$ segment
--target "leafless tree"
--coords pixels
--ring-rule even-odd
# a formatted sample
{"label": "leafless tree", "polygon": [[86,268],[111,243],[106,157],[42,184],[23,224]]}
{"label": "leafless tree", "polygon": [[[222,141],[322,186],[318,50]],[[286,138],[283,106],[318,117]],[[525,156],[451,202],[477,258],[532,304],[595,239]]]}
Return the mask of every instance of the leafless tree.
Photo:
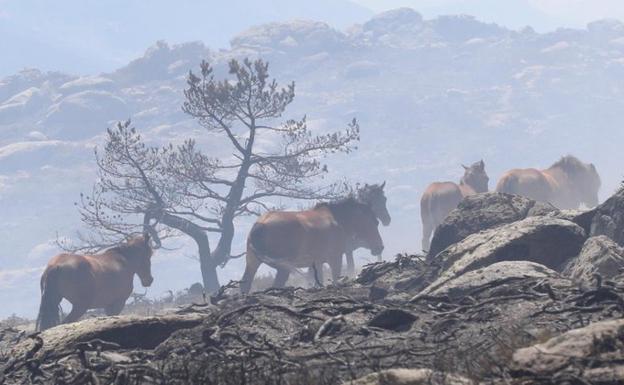
{"label": "leafless tree", "polygon": [[[271,208],[276,198],[314,200],[333,198],[339,193],[341,185],[337,183],[320,185],[319,181],[328,171],[321,159],[331,153],[350,153],[359,139],[359,125],[354,118],[343,131],[315,134],[308,128],[305,118],[276,123],[296,96],[294,82],[281,88],[275,80],[269,80],[268,63],[261,60],[239,62],[233,59],[229,64],[229,78],[216,80],[210,63],[202,62],[200,74],[189,73],[182,110],[197,120],[202,127],[222,138],[234,155],[220,158],[208,156],[192,138],[179,145],[169,145],[159,148],[147,146],[129,121],[109,130],[103,154],[96,153],[99,177],[91,194],[82,196],[79,206],[83,222],[92,229],[100,241],[112,240],[138,229],[151,232],[157,242],[172,231],[190,236],[197,244],[204,286],[210,292],[219,288],[216,268],[230,260],[236,218],[246,215],[257,215]],[[218,234],[218,243],[211,253],[208,237],[209,232]],[[259,146],[260,137],[270,146]]]}

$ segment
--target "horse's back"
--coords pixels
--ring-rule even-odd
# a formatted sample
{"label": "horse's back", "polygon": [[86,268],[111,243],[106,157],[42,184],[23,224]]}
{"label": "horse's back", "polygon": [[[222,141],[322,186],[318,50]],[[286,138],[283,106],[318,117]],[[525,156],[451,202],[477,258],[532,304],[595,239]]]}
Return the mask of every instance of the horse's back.
{"label": "horse's back", "polygon": [[42,276],[41,281],[42,287],[47,279],[51,276],[58,281],[58,289],[61,295],[73,303],[74,300],[79,299],[85,296],[94,289],[94,280],[93,269],[88,257],[83,255],[62,253],[55,256],[50,260]]}
{"label": "horse's back", "polygon": [[423,222],[430,221],[433,223],[438,223],[446,217],[446,215],[456,207],[463,198],[463,194],[461,188],[456,183],[450,182],[434,182],[427,187],[421,198],[421,215]]}
{"label": "horse's back", "polygon": [[47,263],[46,271],[53,269],[64,272],[68,273],[72,272],[76,273],[89,270],[91,266],[88,260],[85,256],[76,254],[63,253],[55,256]]}
{"label": "horse's back", "polygon": [[323,258],[337,246],[336,238],[338,237],[339,229],[329,210],[321,209],[315,209],[298,212],[272,212],[262,215],[253,226],[248,237],[248,246],[252,247],[256,253],[275,261],[287,261],[298,267],[309,267],[309,259],[316,258]]}
{"label": "horse's back", "polygon": [[519,195],[535,200],[542,201],[549,201],[551,197],[551,193],[552,187],[548,177],[540,170],[530,168],[528,169],[514,169],[506,172],[499,180],[496,187],[497,192]]}

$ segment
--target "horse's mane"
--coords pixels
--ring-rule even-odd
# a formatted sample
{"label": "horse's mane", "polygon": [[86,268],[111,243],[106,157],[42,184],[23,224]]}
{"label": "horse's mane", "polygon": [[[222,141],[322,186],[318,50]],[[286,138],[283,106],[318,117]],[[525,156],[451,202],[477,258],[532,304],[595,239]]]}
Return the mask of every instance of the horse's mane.
{"label": "horse's mane", "polygon": [[380,191],[383,195],[383,191],[378,184],[368,185],[368,184],[363,187],[361,187],[353,194],[357,200],[362,203],[368,203],[375,195],[373,194],[379,194]]}
{"label": "horse's mane", "polygon": [[566,155],[553,164],[550,168],[559,168],[566,172],[571,172],[580,170],[584,169],[588,166],[579,160],[579,159],[571,155]]}
{"label": "horse's mane", "polygon": [[105,250],[103,254],[107,254],[116,253],[120,254],[128,258],[132,258],[136,256],[142,247],[141,243],[144,241],[134,238],[128,241]]}
{"label": "horse's mane", "polygon": [[317,203],[314,207],[314,209],[326,208],[330,210],[332,214],[336,219],[340,223],[351,208],[360,208],[366,210],[371,210],[369,206],[359,201],[353,196],[349,196],[347,197],[327,202],[323,202]]}
{"label": "horse's mane", "polygon": [[314,207],[314,209],[323,208],[325,207],[331,210],[338,207],[353,206],[360,205],[364,205],[353,196],[351,195],[346,197],[330,201],[317,203]]}

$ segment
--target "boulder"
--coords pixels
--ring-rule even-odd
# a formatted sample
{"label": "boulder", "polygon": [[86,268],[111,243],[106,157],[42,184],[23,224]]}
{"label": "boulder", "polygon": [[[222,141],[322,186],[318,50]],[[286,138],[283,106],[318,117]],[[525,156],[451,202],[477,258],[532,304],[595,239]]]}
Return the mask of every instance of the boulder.
{"label": "boulder", "polygon": [[35,339],[31,338],[24,340],[13,347],[11,354],[19,358],[29,353],[37,343],[36,339],[40,339],[42,346],[37,354],[45,355],[49,353],[75,349],[78,345],[97,340],[102,345],[124,349],[147,348],[152,349],[168,338],[175,331],[194,327],[200,324],[204,319],[203,315],[195,313],[193,314],[169,314],[146,317],[131,315],[93,318],[74,323],[60,325],[46,330],[35,335]]}
{"label": "boulder", "polygon": [[547,378],[555,375],[564,378],[567,372],[577,380],[573,383],[609,384],[624,383],[624,366],[621,359],[624,355],[624,320],[620,319],[593,323],[583,328],[571,330],[540,344],[514,351],[511,365],[514,377],[536,377]]}
{"label": "boulder", "polygon": [[44,134],[54,139],[73,140],[87,139],[106,132],[106,128],[118,119],[130,116],[130,109],[125,100],[112,93],[104,91],[83,91],[68,96],[49,107],[47,114],[41,123],[45,129]]}
{"label": "boulder", "polygon": [[277,51],[310,55],[326,51],[331,52],[338,50],[343,49],[347,46],[346,36],[341,32],[322,22],[301,20],[296,20],[287,22],[276,22],[253,27],[243,32],[236,36],[230,41],[233,49],[239,49],[251,48],[260,51],[268,52]]}
{"label": "boulder", "polygon": [[596,282],[595,274],[599,274],[604,279],[612,279],[624,272],[624,248],[620,247],[612,240],[606,236],[602,235],[600,236],[590,237],[584,244],[578,257],[572,259],[563,272],[564,275],[581,284],[587,286],[594,286]]}
{"label": "boulder", "polygon": [[595,213],[594,210],[567,209],[547,213],[546,216],[567,220],[575,223],[584,229],[587,234],[590,234],[592,220]]}
{"label": "boulder", "polygon": [[605,235],[624,247],[624,187],[603,203],[594,209],[594,213],[591,224],[590,236]]}
{"label": "boulder", "polygon": [[452,385],[467,385],[475,383],[463,377],[442,372],[438,372],[428,369],[390,369],[369,374],[356,380],[344,383],[344,385],[433,385],[437,384]]}
{"label": "boulder", "polygon": [[557,278],[561,275],[555,271],[543,265],[537,263],[525,261],[505,261],[498,262],[483,268],[468,272],[456,278],[452,279],[431,292],[430,295],[437,296],[445,296],[451,299],[456,299],[469,295],[480,288],[492,286],[500,283],[507,282],[529,278]]}
{"label": "boulder", "polygon": [[437,279],[420,294],[428,294],[443,286],[449,281],[466,273],[501,261],[531,261],[559,271],[569,259],[578,255],[585,240],[585,231],[579,226],[569,221],[545,216],[538,216],[528,218],[471,235],[458,243],[452,245],[436,256],[434,262],[439,264],[441,273]]}
{"label": "boulder", "polygon": [[460,203],[437,228],[433,236],[430,249],[428,254],[429,258],[434,257],[449,246],[460,241],[468,236],[477,232],[524,219],[529,216],[542,215],[559,211],[555,207],[547,203],[538,202],[521,196],[494,192],[473,195],[465,198]]}

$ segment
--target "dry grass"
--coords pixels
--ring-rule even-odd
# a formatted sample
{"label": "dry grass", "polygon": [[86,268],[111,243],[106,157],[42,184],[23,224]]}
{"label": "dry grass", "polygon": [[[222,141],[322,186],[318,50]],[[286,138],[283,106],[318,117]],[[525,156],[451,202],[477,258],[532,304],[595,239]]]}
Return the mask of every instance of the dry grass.
{"label": "dry grass", "polygon": [[26,318],[20,317],[15,314],[12,314],[11,316],[5,319],[1,320],[0,321],[0,329],[9,328],[22,328],[31,325],[34,321]]}

